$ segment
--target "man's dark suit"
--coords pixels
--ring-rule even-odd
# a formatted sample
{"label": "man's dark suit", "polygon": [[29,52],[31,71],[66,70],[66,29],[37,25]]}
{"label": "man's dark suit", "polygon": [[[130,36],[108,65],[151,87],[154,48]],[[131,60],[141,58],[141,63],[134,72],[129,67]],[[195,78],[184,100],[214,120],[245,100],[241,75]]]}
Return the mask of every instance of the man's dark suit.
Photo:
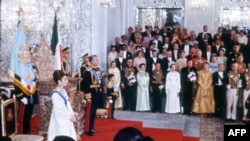
{"label": "man's dark suit", "polygon": [[[219,117],[223,119],[225,118],[226,112],[226,86],[228,83],[228,77],[226,71],[223,72],[223,79],[220,75],[219,77],[219,73],[217,70],[213,75],[213,81],[214,91],[215,107],[215,116]],[[218,82],[220,81],[221,83]]]}
{"label": "man's dark suit", "polygon": [[213,47],[212,45],[211,52],[216,54],[218,57],[219,53],[219,51],[222,47],[223,49],[223,46],[219,46],[217,50],[217,47],[215,45]]}
{"label": "man's dark suit", "polygon": [[[199,43],[200,44],[203,39],[203,33],[206,34],[204,32],[200,32],[197,37],[198,38],[196,38]],[[207,32],[208,35],[210,40],[212,41],[213,38],[212,37],[211,33],[209,33]]]}
{"label": "man's dark suit", "polygon": [[146,50],[145,55],[144,55],[146,59],[151,58],[151,56],[152,50],[151,50],[148,48],[146,48]]}
{"label": "man's dark suit", "polygon": [[[184,44],[180,46],[180,50],[186,51],[185,50],[185,44]],[[186,54],[189,54],[190,50],[192,46],[190,44],[189,46],[189,52],[186,52]]]}
{"label": "man's dark suit", "polygon": [[119,70],[121,70],[125,67],[126,63],[126,59],[123,58],[121,63],[119,60],[119,58],[117,58],[114,60],[116,63],[116,65]]}
{"label": "man's dark suit", "polygon": [[[208,60],[209,63],[211,59],[211,56],[212,56],[212,52],[210,51],[210,56],[208,56],[207,52],[208,53],[206,50],[204,53],[202,53],[203,54],[202,56],[207,60]],[[209,60],[208,59],[209,59]]]}
{"label": "man's dark suit", "polygon": [[194,93],[193,88],[193,82],[190,81],[188,77],[188,75],[190,72],[194,72],[196,76],[196,78],[198,78],[197,69],[193,67],[189,68],[188,67],[184,67],[183,69],[182,67],[181,74],[181,86],[182,88],[183,100],[184,114],[190,114],[191,112],[192,105],[193,103],[192,99],[194,95],[192,94]]}
{"label": "man's dark suit", "polygon": [[177,53],[175,57],[175,50],[172,50],[172,59],[173,57],[175,61],[176,60],[180,58],[180,48],[179,50],[178,48]]}
{"label": "man's dark suit", "polygon": [[160,40],[158,40],[152,39],[154,40],[150,40],[149,44],[153,44],[151,43],[157,41],[157,43],[155,44],[157,44],[156,48],[160,51],[161,51],[162,43]]}
{"label": "man's dark suit", "polygon": [[[127,51],[126,52],[126,59],[125,57],[126,61],[128,59],[133,59],[133,56],[131,52]],[[125,54],[125,51],[124,52]]]}
{"label": "man's dark suit", "polygon": [[152,73],[153,65],[153,64],[157,63],[161,63],[161,59],[157,57],[156,60],[156,61],[155,63],[152,57],[151,57],[147,59],[146,62],[146,71],[149,72],[150,75]]}
{"label": "man's dark suit", "polygon": [[[167,43],[163,42],[159,51],[160,51],[161,54],[164,47],[165,48],[167,48],[167,50],[173,50],[173,44],[169,43]],[[166,47],[166,46],[167,46],[168,47]]]}
{"label": "man's dark suit", "polygon": [[[168,57],[166,57],[162,59],[161,62],[162,70],[165,75],[168,71],[169,67],[169,66],[171,62],[169,61]],[[172,57],[172,62],[176,62],[176,61],[172,56],[171,59]]]}
{"label": "man's dark suit", "polygon": [[228,73],[230,71],[232,63],[236,62],[237,53],[235,52],[230,52],[227,56],[227,64],[226,62],[227,66],[226,67]]}

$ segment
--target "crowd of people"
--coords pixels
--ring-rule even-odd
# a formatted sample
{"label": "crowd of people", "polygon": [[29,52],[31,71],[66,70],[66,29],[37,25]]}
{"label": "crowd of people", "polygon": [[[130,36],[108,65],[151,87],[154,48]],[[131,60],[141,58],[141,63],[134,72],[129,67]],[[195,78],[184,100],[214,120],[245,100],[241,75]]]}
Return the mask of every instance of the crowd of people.
{"label": "crowd of people", "polygon": [[248,37],[245,31],[234,28],[227,30],[222,27],[218,27],[217,33],[213,35],[209,33],[207,24],[203,26],[203,31],[197,34],[191,29],[189,33],[187,28],[171,27],[163,27],[162,29],[154,28],[149,25],[145,27],[145,32],[139,25],[128,28],[127,34],[116,37],[114,43],[108,53],[108,62],[110,65],[107,72],[115,75],[115,89],[121,93],[114,106],[118,109],[136,111],[147,111],[169,113],[198,114],[202,116],[214,115],[227,121],[234,122],[238,120],[248,121],[250,117],[247,114],[247,109],[245,106],[246,101],[250,94],[249,88],[250,88],[250,57],[247,56],[250,50]]}
{"label": "crowd of people", "polygon": [[[142,31],[140,26],[136,24],[135,28],[129,27],[127,34],[115,38],[115,42],[108,53],[108,62],[107,79],[105,80],[103,76],[103,72],[98,66],[99,61],[97,55],[93,55],[89,56],[88,53],[82,56],[83,62],[80,68],[79,78],[81,76],[80,89],[83,93],[86,100],[86,109],[84,127],[84,131],[87,135],[92,136],[98,132],[94,127],[97,108],[103,108],[110,107],[109,118],[114,119],[114,110],[125,110],[143,112],[154,112],[175,114],[180,113],[187,115],[194,114],[201,115],[202,117],[211,116],[215,116],[227,122],[234,122],[239,121],[250,122],[250,116],[249,103],[250,99],[250,66],[249,47],[248,38],[244,30],[237,31],[236,29],[226,30],[219,26],[215,36],[208,32],[208,27],[204,24],[203,31],[197,34],[193,31],[188,32],[188,28],[183,28],[181,32],[178,27],[171,28],[167,27],[153,30],[152,26],[145,26],[146,31]],[[63,91],[63,75],[54,81],[59,84],[55,90]],[[74,122],[77,114],[72,111],[65,117],[70,117],[70,122]],[[67,108],[68,103],[61,97],[61,106],[58,108]],[[54,91],[52,95],[52,102],[54,97],[60,100],[60,94]]]}

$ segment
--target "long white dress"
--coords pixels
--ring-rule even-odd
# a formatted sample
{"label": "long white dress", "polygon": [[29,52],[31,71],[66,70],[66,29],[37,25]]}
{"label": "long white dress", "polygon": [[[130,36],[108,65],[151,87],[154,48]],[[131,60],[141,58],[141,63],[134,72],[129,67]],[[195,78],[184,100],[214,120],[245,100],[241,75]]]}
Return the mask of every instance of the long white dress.
{"label": "long white dress", "polygon": [[72,114],[74,113],[70,103],[69,98],[65,90],[62,92],[60,92],[61,94],[64,98],[63,98],[58,94],[59,93],[53,92],[58,90],[56,90],[55,89],[52,93],[52,110],[50,118],[49,126],[48,131],[48,141],[53,141],[53,139],[57,136],[62,135],[70,137],[74,139],[75,140],[77,140],[77,137],[75,129],[74,124],[70,119]]}
{"label": "long white dress", "polygon": [[180,80],[180,76],[179,72],[175,71],[175,72],[170,71],[167,75],[166,78],[165,88],[167,96],[166,97],[165,112],[168,113],[179,113],[180,111],[180,101],[179,94],[181,87]]}
{"label": "long white dress", "polygon": [[136,111],[149,111],[150,109],[149,92],[149,79],[150,81],[149,74],[146,72],[138,72],[136,76],[138,84],[137,89],[137,98],[136,107]]}

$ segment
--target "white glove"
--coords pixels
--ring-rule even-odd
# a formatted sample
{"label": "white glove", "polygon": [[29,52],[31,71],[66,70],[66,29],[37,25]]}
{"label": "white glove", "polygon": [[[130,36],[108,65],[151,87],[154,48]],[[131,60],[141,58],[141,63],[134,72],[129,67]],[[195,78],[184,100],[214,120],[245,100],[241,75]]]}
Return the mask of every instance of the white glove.
{"label": "white glove", "polygon": [[25,97],[21,99],[21,102],[25,104],[26,106],[28,103],[28,99]]}
{"label": "white glove", "polygon": [[227,85],[227,89],[230,89],[232,87],[229,85]]}
{"label": "white glove", "polygon": [[110,98],[109,103],[113,103],[113,100],[111,99]]}

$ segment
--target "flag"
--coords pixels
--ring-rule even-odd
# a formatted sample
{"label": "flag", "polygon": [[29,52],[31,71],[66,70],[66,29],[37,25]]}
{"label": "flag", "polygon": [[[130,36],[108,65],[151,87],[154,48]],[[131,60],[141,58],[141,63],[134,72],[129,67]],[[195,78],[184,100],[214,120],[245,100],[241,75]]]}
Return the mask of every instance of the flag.
{"label": "flag", "polygon": [[17,31],[15,36],[12,48],[10,62],[10,66],[8,70],[8,77],[13,84],[21,90],[24,94],[28,96],[32,96],[36,91],[35,75],[32,62],[30,58],[29,47],[26,41],[26,32],[25,34],[26,27],[22,18],[18,24],[18,26]]}
{"label": "flag", "polygon": [[53,29],[52,33],[51,46],[52,53],[54,57],[54,70],[61,70],[62,68],[61,69],[62,63],[62,46],[59,32],[57,22],[57,16],[55,12],[54,23],[53,27],[52,31]]}

